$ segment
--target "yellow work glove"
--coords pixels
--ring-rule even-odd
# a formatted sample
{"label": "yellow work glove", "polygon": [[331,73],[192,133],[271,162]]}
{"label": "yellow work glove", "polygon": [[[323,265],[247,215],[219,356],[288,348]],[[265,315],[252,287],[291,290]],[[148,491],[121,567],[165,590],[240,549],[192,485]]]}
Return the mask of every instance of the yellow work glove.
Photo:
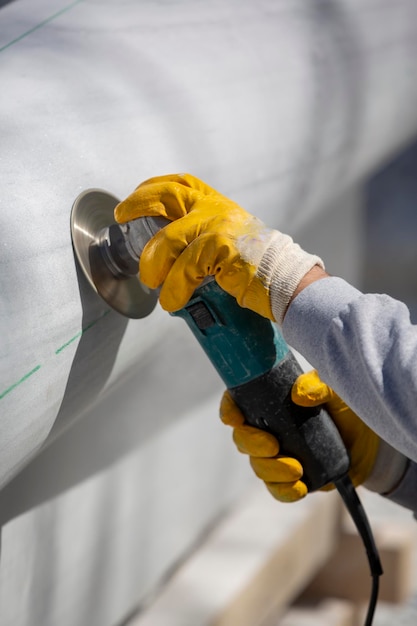
{"label": "yellow work glove", "polygon": [[[134,192],[114,209],[116,222],[123,223],[145,216],[157,216],[166,218],[172,222],[159,231],[146,245],[140,258],[140,275],[142,282],[152,289],[162,286],[160,293],[160,306],[171,312],[182,308],[205,277],[212,275],[223,289],[236,298],[240,305],[253,310],[263,316],[281,323],[287,306],[302,277],[315,265],[323,265],[320,259],[303,251],[289,236],[268,228],[258,219],[248,213],[235,203],[190,174],[176,174],[152,178],[140,184]],[[271,305],[271,283],[276,286]]]}
{"label": "yellow work glove", "polygon": [[[227,391],[222,398],[220,409],[221,418],[224,423],[233,427],[233,439],[240,452],[250,455],[250,463],[257,476],[262,479],[273,496],[278,500],[284,502],[294,502],[307,495],[307,487],[302,480],[303,468],[295,458],[279,455],[279,443],[273,435],[245,424],[243,416]],[[381,440],[327,385],[320,380],[318,373],[314,370],[298,377],[292,388],[292,401],[299,406],[312,407],[323,404],[336,424],[351,458],[350,478],[355,486],[364,483],[370,476],[375,464]],[[327,485],[322,490],[332,489],[334,485]]]}

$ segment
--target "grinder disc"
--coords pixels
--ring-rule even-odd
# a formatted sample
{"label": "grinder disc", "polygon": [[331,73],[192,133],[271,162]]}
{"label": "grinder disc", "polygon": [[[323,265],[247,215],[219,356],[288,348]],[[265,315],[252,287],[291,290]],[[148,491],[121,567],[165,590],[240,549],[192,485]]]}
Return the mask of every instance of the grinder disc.
{"label": "grinder disc", "polygon": [[126,317],[138,319],[147,316],[155,307],[157,300],[157,293],[149,289],[141,283],[138,275],[130,276],[115,276],[104,260],[100,243],[103,233],[110,225],[115,224],[114,215],[114,209],[119,202],[117,198],[105,191],[98,189],[88,189],[80,194],[76,199],[73,205],[71,215],[71,232],[74,250],[79,263],[86,277],[95,291],[114,309]]}

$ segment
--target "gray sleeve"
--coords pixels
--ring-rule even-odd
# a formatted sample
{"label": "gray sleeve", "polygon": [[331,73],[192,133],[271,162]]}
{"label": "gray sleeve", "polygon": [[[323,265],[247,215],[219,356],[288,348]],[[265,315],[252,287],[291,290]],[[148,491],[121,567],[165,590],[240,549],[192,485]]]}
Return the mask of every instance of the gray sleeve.
{"label": "gray sleeve", "polygon": [[[404,304],[385,295],[363,294],[340,278],[329,277],[317,281],[302,291],[292,302],[285,317],[282,330],[286,341],[304,356],[320,375],[370,427],[395,448],[413,461],[417,460],[417,326],[411,325],[408,308]],[[417,479],[417,471],[412,475]]]}

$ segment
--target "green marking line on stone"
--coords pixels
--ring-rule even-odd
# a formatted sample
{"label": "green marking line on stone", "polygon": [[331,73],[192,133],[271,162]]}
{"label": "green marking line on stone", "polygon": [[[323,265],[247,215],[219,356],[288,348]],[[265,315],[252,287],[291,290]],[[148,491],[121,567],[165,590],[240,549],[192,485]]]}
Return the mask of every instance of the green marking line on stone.
{"label": "green marking line on stone", "polygon": [[82,336],[83,332],[84,331],[80,331],[70,339],[56,350],[55,351],[56,356],[72,343],[77,339]]}
{"label": "green marking line on stone", "polygon": [[[111,312],[111,309],[108,309],[98,318],[90,323],[79,332],[61,346],[55,351],[55,355],[59,354],[67,347],[77,339],[84,335],[88,331]],[[11,385],[0,394],[0,400],[2,400],[5,396],[18,387],[40,369],[42,365],[38,365],[27,373],[19,380]]]}
{"label": "green marking line on stone", "polygon": [[76,340],[81,337],[89,330],[110,313],[110,309],[108,309],[98,318],[90,323],[56,350],[55,349],[55,354],[58,355],[66,348]]}
{"label": "green marking line on stone", "polygon": [[38,24],[14,39],[0,48],[0,53],[11,46],[20,41],[29,35],[42,27],[55,19],[68,11],[73,7],[78,4],[79,4],[85,0],[76,0],[70,4],[54,14],[44,20]]}
{"label": "green marking line on stone", "polygon": [[38,365],[20,379],[20,380],[13,384],[0,394],[0,400],[2,399],[9,393],[24,382],[41,368],[41,365]]}

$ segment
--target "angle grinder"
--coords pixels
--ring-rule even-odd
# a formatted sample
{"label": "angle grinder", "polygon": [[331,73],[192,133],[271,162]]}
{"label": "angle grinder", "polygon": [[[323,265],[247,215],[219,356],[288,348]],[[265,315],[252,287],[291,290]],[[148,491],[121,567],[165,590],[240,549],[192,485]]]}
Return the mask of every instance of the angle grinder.
{"label": "angle grinder", "polygon": [[[382,569],[370,526],[363,508],[348,475],[350,460],[343,442],[335,425],[323,407],[306,408],[294,404],[291,399],[291,388],[302,370],[275,323],[247,309],[240,307],[234,298],[222,290],[213,278],[209,278],[198,287],[185,307],[173,315],[184,319],[221,377],[248,424],[272,433],[280,441],[280,453],[297,458],[303,466],[303,480],[311,492],[334,482],[358,529],[366,549],[373,579],[373,590],[365,626],[371,626],[378,592],[378,582]],[[104,190],[91,189],[80,194],[74,203],[71,215],[71,230],[74,249],[81,267],[94,290],[115,310],[130,318],[141,318],[150,314],[157,302],[158,292],[149,289],[141,283],[138,273],[140,255],[148,240],[169,222],[164,218],[146,217],[121,225],[115,222],[113,212],[119,200]]]}

